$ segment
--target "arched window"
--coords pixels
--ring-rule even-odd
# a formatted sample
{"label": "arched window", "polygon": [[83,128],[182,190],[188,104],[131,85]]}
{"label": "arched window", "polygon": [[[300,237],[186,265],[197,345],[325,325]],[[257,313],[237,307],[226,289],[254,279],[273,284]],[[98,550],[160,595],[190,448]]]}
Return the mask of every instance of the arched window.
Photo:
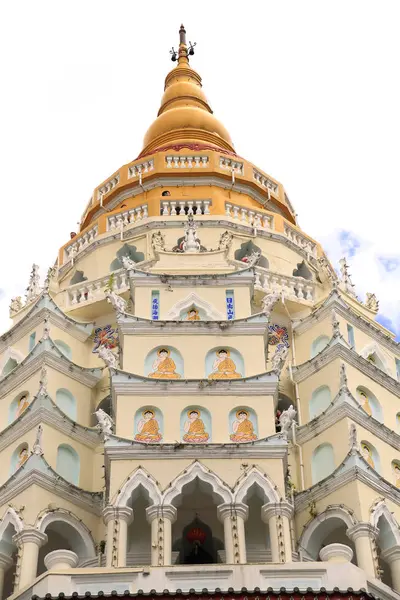
{"label": "arched window", "polygon": [[328,443],[324,443],[317,447],[314,451],[312,455],[312,482],[313,484],[317,483],[326,477],[334,471],[335,467],[334,454],[332,445]]}
{"label": "arched window", "polygon": [[14,369],[18,364],[18,362],[13,358],[9,358],[4,367],[2,371],[2,377],[4,377],[14,370]]}
{"label": "arched window", "polygon": [[30,404],[29,395],[29,391],[23,391],[18,394],[10,404],[9,415],[9,422],[11,422],[20,416],[29,405]]}
{"label": "arched window", "polygon": [[137,251],[136,246],[127,244],[125,243],[116,253],[116,257],[110,265],[110,271],[115,271],[124,267],[120,259],[125,256],[131,259],[135,263],[143,261],[145,258],[144,253]]}
{"label": "arched window", "polygon": [[161,195],[164,197],[171,196],[171,195],[170,191],[166,190],[164,191],[163,191]]}
{"label": "arched window", "polygon": [[56,471],[65,479],[75,485],[79,485],[80,465],[79,455],[70,445],[62,444],[58,447],[57,454]]}
{"label": "arched window", "polygon": [[70,347],[64,342],[61,340],[54,340],[55,345],[64,356],[71,360],[72,356],[72,351]]}
{"label": "arched window", "polygon": [[365,460],[372,468],[378,472],[380,472],[380,460],[379,455],[374,446],[369,442],[365,441],[361,441],[360,448],[361,454]]}
{"label": "arched window", "polygon": [[330,340],[330,338],[326,335],[322,335],[317,338],[317,339],[313,341],[311,348],[311,358],[315,357],[318,354],[327,346]]}
{"label": "arched window", "polygon": [[10,473],[13,474],[26,462],[29,457],[29,448],[28,443],[24,442],[17,447],[14,451],[11,458],[11,465]]}
{"label": "arched window", "polygon": [[382,408],[379,402],[373,394],[366,388],[362,386],[358,386],[356,391],[357,393],[357,398],[361,406],[366,413],[370,416],[383,423],[383,415]]}
{"label": "arched window", "polygon": [[56,403],[59,408],[68,416],[73,420],[76,421],[76,400],[72,394],[67,389],[61,388],[56,391]]}
{"label": "arched window", "polygon": [[311,399],[309,403],[309,416],[310,420],[314,418],[326,410],[329,406],[331,402],[331,394],[330,390],[328,386],[322,386],[314,391],[312,395]]}

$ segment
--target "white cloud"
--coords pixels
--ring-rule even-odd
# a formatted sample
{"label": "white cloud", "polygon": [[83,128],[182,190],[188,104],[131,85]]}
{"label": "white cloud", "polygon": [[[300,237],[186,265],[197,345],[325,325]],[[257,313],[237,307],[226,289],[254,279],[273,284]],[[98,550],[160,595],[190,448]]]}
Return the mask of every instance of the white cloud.
{"label": "white cloud", "polygon": [[2,229],[0,244],[2,283],[7,300],[0,300],[0,330],[7,326],[8,298],[25,289],[33,259],[42,266],[42,273],[55,259],[58,248],[68,240],[94,187],[120,166],[138,156],[144,132],[157,113],[165,75],[171,67],[168,50],[177,43],[177,30],[183,20],[190,40],[198,42],[192,64],[201,74],[212,108],[230,131],[238,152],[284,183],[306,233],[326,243],[329,251],[336,253],[338,231],[349,231],[364,243],[350,261],[356,287],[377,292],[383,312],[400,328],[398,270],[386,272],[379,257],[398,257],[399,185],[398,176],[400,127],[398,61],[400,42],[397,29],[400,15],[399,0],[386,0],[378,4],[373,0],[338,0],[334,3],[306,0],[230,2],[229,6],[205,0],[201,3],[172,4],[154,0],[151,5],[124,0],[112,3],[105,0],[23,1],[0,4],[0,17],[4,26],[0,40],[2,93],[0,97],[0,138]]}

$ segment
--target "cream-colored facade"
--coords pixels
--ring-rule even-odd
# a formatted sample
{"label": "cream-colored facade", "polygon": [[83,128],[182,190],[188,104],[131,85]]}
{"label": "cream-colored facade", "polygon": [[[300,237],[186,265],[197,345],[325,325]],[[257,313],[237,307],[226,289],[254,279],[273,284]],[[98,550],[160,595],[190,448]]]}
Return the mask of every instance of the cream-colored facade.
{"label": "cream-colored facade", "polygon": [[201,87],[201,77],[189,66],[185,34],[182,28],[177,65],[168,75],[159,115],[147,132],[141,154],[97,187],[82,217],[81,228],[62,248],[42,288],[34,266],[25,303],[14,298],[11,307],[12,327],[0,337],[0,417],[3,425],[0,440],[0,586],[3,598],[78,592],[235,588],[363,588],[386,599],[400,595],[400,350],[392,334],[375,321],[378,306],[374,295],[363,302],[356,297],[344,263],[339,278],[319,245],[298,227],[295,213],[282,185],[236,153],[228,132],[212,113]]}

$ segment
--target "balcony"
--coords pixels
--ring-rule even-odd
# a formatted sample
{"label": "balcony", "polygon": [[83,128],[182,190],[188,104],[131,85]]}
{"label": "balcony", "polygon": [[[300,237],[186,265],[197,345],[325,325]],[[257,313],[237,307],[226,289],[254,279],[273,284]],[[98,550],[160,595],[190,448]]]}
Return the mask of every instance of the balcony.
{"label": "balcony", "polygon": [[92,243],[98,234],[98,225],[96,224],[90,229],[78,237],[74,238],[74,242],[65,247],[64,252],[64,262],[69,260],[73,260],[77,255],[80,252]]}
{"label": "balcony", "polygon": [[293,228],[286,223],[284,223],[284,232],[287,238],[296,245],[310,254],[315,258],[317,257],[317,247],[316,243],[311,240],[303,234],[297,230]]}
{"label": "balcony", "polygon": [[146,204],[138,207],[127,210],[117,214],[111,215],[107,218],[107,231],[111,231],[116,229],[120,231],[124,227],[137,222],[148,217],[148,205]]}
{"label": "balcony", "polygon": [[211,200],[179,201],[174,201],[162,201],[160,205],[160,213],[162,216],[193,215],[209,215],[210,213]]}
{"label": "balcony", "polygon": [[192,155],[169,155],[165,157],[165,164],[168,169],[193,168],[202,168],[206,167],[209,163],[209,157],[205,155]]}
{"label": "balcony", "polygon": [[264,229],[273,229],[273,216],[268,214],[262,213],[255,210],[252,210],[229,203],[225,203],[226,216],[230,217],[237,221],[255,228]]}
{"label": "balcony", "polygon": [[[110,273],[108,275],[90,282],[86,281],[71,286],[66,290],[67,294],[67,302],[66,304],[68,308],[76,308],[91,303],[105,300],[104,289],[110,281]],[[113,292],[121,293],[129,289],[129,284],[128,275],[124,269],[121,269],[113,272],[114,277],[113,284]]]}
{"label": "balcony", "polygon": [[298,277],[287,276],[273,273],[261,267],[255,266],[255,289],[268,293],[277,292],[283,294],[284,298],[290,300],[305,303],[314,303],[316,295],[315,292],[316,286],[314,282]]}
{"label": "balcony", "polygon": [[128,168],[128,178],[131,179],[150,172],[154,169],[154,159],[150,159],[140,163],[136,163]]}
{"label": "balcony", "polygon": [[103,199],[103,197],[113,190],[119,183],[120,181],[120,174],[118,173],[117,175],[112,178],[100,187],[97,191],[97,197],[99,201]]}

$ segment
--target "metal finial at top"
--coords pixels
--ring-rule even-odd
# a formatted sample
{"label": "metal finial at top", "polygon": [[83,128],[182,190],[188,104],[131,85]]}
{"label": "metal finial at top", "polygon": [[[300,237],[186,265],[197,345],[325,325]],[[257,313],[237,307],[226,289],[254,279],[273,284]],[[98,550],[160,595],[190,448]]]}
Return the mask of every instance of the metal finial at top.
{"label": "metal finial at top", "polygon": [[186,45],[186,31],[183,24],[182,23],[179,32],[180,40],[180,44],[182,44]]}
{"label": "metal finial at top", "polygon": [[182,24],[179,30],[179,40],[180,38],[179,47],[179,51],[175,50],[173,46],[171,50],[170,49],[171,59],[173,62],[177,61],[180,56],[185,56],[188,60],[189,56],[194,56],[194,47],[196,46],[196,42],[193,43],[189,41],[189,48],[186,40],[186,31],[183,24]]}

